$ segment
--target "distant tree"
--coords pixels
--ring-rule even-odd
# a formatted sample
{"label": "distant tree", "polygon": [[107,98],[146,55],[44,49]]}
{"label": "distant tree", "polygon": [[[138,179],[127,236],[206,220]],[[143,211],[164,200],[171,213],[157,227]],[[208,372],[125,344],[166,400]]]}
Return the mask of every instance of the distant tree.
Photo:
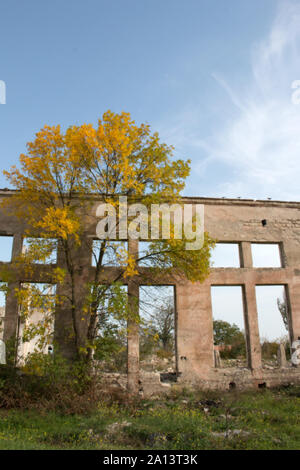
{"label": "distant tree", "polygon": [[289,326],[288,313],[286,297],[285,290],[283,292],[283,299],[277,298],[277,303],[278,309],[282,317],[283,322],[285,327],[288,332],[289,330]]}
{"label": "distant tree", "polygon": [[228,322],[221,320],[213,320],[214,341],[215,345],[231,346],[231,348],[221,352],[221,357],[229,357],[234,358],[240,355],[245,355],[246,351],[245,344],[245,338],[243,333],[237,325],[228,323]]}
{"label": "distant tree", "polygon": [[228,323],[228,322],[221,320],[214,320],[213,324],[214,336],[214,343],[217,345],[232,345],[232,343],[236,338],[238,336],[242,333],[237,325]]}

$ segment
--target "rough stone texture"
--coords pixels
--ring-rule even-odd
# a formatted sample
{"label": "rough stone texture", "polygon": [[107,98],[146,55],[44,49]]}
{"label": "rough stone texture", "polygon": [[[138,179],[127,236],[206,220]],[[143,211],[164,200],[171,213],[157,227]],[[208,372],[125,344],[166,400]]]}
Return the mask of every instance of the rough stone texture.
{"label": "rough stone texture", "polygon": [[[127,366],[128,386],[128,393],[136,394],[139,390],[139,326],[135,320],[129,318],[127,324],[128,333],[127,344],[128,362]],[[131,313],[138,315],[138,309],[139,287],[135,280],[129,280],[128,283],[128,300]],[[130,240],[128,243],[128,250],[136,259],[138,256],[138,242],[134,240]]]}
{"label": "rough stone texture", "polygon": [[287,362],[286,357],[285,348],[283,344],[280,344],[278,348],[277,355],[277,359],[279,366],[283,368],[287,367]]}
{"label": "rough stone texture", "polygon": [[[162,393],[168,393],[172,390],[172,385],[168,383],[163,383],[160,378],[160,374],[156,372],[149,372],[141,371],[139,375],[138,386],[138,394],[144,397],[149,397],[158,395]],[[109,388],[112,392],[114,391],[124,393],[128,390],[128,381],[127,374],[109,373],[101,374],[102,384],[104,388]],[[131,390],[128,391],[131,393]]]}
{"label": "rough stone texture", "polygon": [[[290,335],[292,342],[300,337],[300,202],[238,200],[206,198],[182,198],[186,204],[205,204],[205,230],[218,241],[239,243],[241,263],[241,268],[213,268],[210,275],[204,283],[192,283],[184,279],[178,279],[169,282],[163,275],[157,283],[175,285],[176,308],[177,352],[176,362],[179,380],[177,384],[191,384],[195,386],[226,389],[230,387],[260,386],[270,386],[299,381],[300,373],[296,367],[271,371],[262,370],[255,291],[255,286],[280,284],[286,286],[287,297],[290,316]],[[248,368],[235,370],[214,368],[213,332],[211,298],[211,285],[241,285],[243,293]],[[138,388],[150,388],[150,381],[156,386],[159,380],[155,375],[139,377],[139,363],[138,330],[129,324],[128,351],[128,383],[129,391],[136,393]],[[82,285],[91,277],[94,269],[91,265],[91,239],[96,237],[96,219],[92,214],[86,221],[82,247],[78,252],[78,287],[76,295],[83,297]],[[252,268],[251,242],[279,243],[282,263],[282,268]],[[23,223],[11,214],[0,213],[0,235],[14,235],[14,240],[12,257],[18,256],[22,248]],[[71,324],[71,316],[67,308],[61,306],[55,318],[55,337],[65,355],[71,357],[74,352],[68,341],[68,330]],[[25,279],[20,278],[12,287],[7,297],[5,317],[4,342],[16,336],[18,321],[18,305],[12,289]],[[138,278],[129,286],[129,293],[138,296]],[[118,268],[104,268],[104,277],[109,282],[111,273]],[[39,281],[42,282],[43,266],[37,267]],[[0,198],[11,196],[12,192],[2,190],[0,194]],[[83,337],[86,325],[83,321],[80,326]],[[95,213],[96,202],[90,213]],[[58,253],[58,265],[62,262]],[[262,220],[266,220],[266,225],[262,225]],[[33,275],[32,282],[37,279]]]}
{"label": "rough stone texture", "polygon": [[218,350],[214,350],[214,367],[219,368],[221,367],[221,363],[220,352]]}

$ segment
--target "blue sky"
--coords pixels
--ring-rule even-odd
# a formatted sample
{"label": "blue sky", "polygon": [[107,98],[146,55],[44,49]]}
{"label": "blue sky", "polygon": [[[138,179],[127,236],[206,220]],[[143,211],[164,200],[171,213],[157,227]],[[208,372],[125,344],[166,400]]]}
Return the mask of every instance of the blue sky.
{"label": "blue sky", "polygon": [[107,108],[115,112],[128,111],[137,122],[148,122],[164,141],[175,146],[176,156],[192,159],[192,169],[184,194],[197,196],[269,198],[287,200],[299,200],[300,165],[300,107],[291,102],[292,82],[300,78],[300,0],[150,0],[52,0],[48,2],[3,0],[0,11],[0,80],[5,81],[7,89],[6,105],[0,104],[0,187],[9,186],[1,172],[18,161],[19,154],[26,151],[26,144],[42,126],[60,123],[64,127],[85,122],[95,123]]}
{"label": "blue sky", "polygon": [[[25,151],[25,145],[43,125],[60,123],[64,128],[74,123],[93,122],[106,110],[129,111],[137,122],[147,122],[160,133],[162,140],[174,145],[178,156],[192,158],[192,172],[185,191],[188,195],[267,198],[298,200],[300,133],[300,107],[291,103],[291,83],[300,77],[299,63],[300,47],[300,1],[283,0],[179,0],[88,0],[84,1],[70,0],[44,2],[29,0],[25,2],[10,0],[1,3],[0,55],[0,79],[5,81],[7,88],[7,103],[0,106],[0,165],[2,170],[16,162],[20,153]],[[5,178],[1,177],[0,186],[6,186]]]}

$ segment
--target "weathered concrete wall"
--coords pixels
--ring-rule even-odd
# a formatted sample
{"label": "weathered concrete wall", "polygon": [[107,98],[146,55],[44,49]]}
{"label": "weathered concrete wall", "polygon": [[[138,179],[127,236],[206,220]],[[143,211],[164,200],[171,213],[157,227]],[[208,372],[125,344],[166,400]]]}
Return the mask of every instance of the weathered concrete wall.
{"label": "weathered concrete wall", "polygon": [[[177,342],[177,364],[181,383],[210,384],[215,387],[217,383],[228,386],[232,372],[225,371],[226,381],[220,369],[214,369],[212,312],[210,286],[225,285],[237,285],[242,286],[243,295],[248,364],[248,369],[244,374],[247,378],[246,382],[257,384],[264,380],[265,373],[261,367],[261,351],[259,337],[255,290],[255,285],[268,285],[281,284],[286,285],[291,319],[291,339],[300,338],[300,203],[294,202],[240,200],[197,198],[183,198],[185,203],[205,205],[205,230],[214,238],[221,242],[234,242],[240,245],[241,268],[212,268],[209,278],[203,283],[192,283],[182,278],[173,282],[176,290]],[[252,268],[251,242],[279,243],[281,248],[282,268]],[[91,265],[91,241],[95,234],[95,219],[92,217],[87,220],[84,244],[78,255],[81,267],[78,273],[78,288],[77,295],[82,296],[81,287],[95,269]],[[14,235],[13,257],[20,252],[22,245],[23,224],[13,216],[0,213],[0,235]],[[138,381],[138,329],[130,325],[128,342],[129,368],[129,388],[134,389]],[[8,340],[16,334],[18,315],[18,306],[12,291],[7,298],[4,340]],[[55,335],[67,354],[73,355],[67,345],[67,328],[71,321],[70,314],[61,306],[61,312],[56,316]],[[294,367],[287,372],[276,372],[276,377],[268,381],[276,384],[287,377],[300,376]],[[138,295],[136,281],[129,288],[133,295]],[[105,268],[105,275],[108,280],[113,268]],[[1,191],[0,198],[9,196],[8,191]],[[266,220],[266,225],[262,225],[262,220]],[[161,284],[167,283],[162,279]]]}
{"label": "weathered concrete wall", "polygon": [[[285,285],[287,289],[291,319],[291,336],[293,340],[300,336],[300,272],[299,268],[300,258],[300,203],[294,203],[270,201],[234,200],[217,199],[187,198],[187,202],[196,203],[203,203],[205,207],[205,229],[214,238],[221,242],[239,243],[241,263],[241,268],[212,268],[210,276],[203,284],[195,285],[182,281],[176,285],[178,315],[178,343],[179,371],[183,373],[180,380],[188,379],[193,375],[194,381],[208,380],[212,384],[217,376],[221,384],[220,372],[211,369],[213,349],[212,343],[212,318],[210,294],[210,287],[220,285],[242,285],[244,305],[244,314],[249,372],[254,382],[263,380],[264,373],[261,369],[261,351],[259,337],[255,289],[255,285],[269,285],[280,284]],[[251,242],[279,243],[281,252],[282,268],[252,268]],[[195,359],[195,350],[197,343],[199,348],[197,361]],[[198,330],[195,326],[195,317],[199,314],[198,323]],[[181,355],[185,356],[184,363],[179,359]],[[234,372],[229,370],[225,373],[230,376]],[[189,338],[189,332],[194,330],[193,336]],[[266,225],[262,225],[262,220],[266,220]],[[292,375],[296,370],[289,370]],[[210,374],[207,369],[209,363]]]}

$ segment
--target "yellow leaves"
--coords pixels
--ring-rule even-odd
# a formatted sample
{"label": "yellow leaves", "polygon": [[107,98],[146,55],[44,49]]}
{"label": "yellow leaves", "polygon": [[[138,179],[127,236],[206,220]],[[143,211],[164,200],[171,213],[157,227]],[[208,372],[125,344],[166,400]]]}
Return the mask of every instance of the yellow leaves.
{"label": "yellow leaves", "polygon": [[63,147],[64,141],[64,137],[61,133],[61,130],[59,125],[55,126],[44,126],[40,131],[36,133],[36,137],[34,141],[27,144],[27,147],[31,155],[48,156],[54,156],[55,152],[59,152],[59,150]]}
{"label": "yellow leaves", "polygon": [[157,333],[155,333],[153,337],[153,341],[156,342],[160,341],[159,340],[159,334]]}
{"label": "yellow leaves", "polygon": [[53,269],[53,276],[57,283],[61,283],[64,281],[66,274],[66,270],[58,266],[57,267]]}
{"label": "yellow leaves", "polygon": [[80,223],[78,218],[74,214],[68,207],[61,208],[55,207],[50,207],[46,209],[44,217],[41,220],[37,222],[37,227],[54,234],[59,237],[65,240],[71,235],[75,238],[75,240],[79,241]]}
{"label": "yellow leaves", "polygon": [[24,217],[32,224],[42,216],[46,206],[64,206],[69,204],[74,194],[79,195],[94,194],[112,196],[123,194],[141,196],[177,196],[184,186],[184,181],[188,174],[190,163],[182,160],[171,161],[173,148],[160,142],[157,132],[152,134],[148,124],[137,125],[128,113],[124,112],[117,114],[109,110],[98,121],[97,127],[86,123],[79,126],[70,126],[64,134],[59,126],[46,126],[37,133],[34,140],[27,145],[28,153],[20,156],[21,168],[12,167],[10,171],[4,172],[10,183],[21,192],[14,199],[18,202],[17,215]]}
{"label": "yellow leaves", "polygon": [[138,274],[138,268],[137,270],[136,260],[134,256],[130,254],[128,254],[127,260],[127,264],[126,268],[124,272],[124,277],[125,279],[131,277],[132,277]]}
{"label": "yellow leaves", "polygon": [[[149,208],[152,203],[177,202],[180,192],[183,188],[190,169],[190,161],[173,160],[173,147],[160,142],[158,134],[151,132],[149,124],[137,124],[127,112],[117,114],[107,110],[95,126],[87,123],[70,126],[65,132],[58,126],[44,126],[27,145],[27,153],[20,156],[20,168],[13,167],[4,173],[13,187],[17,190],[13,197],[6,200],[6,205],[14,214],[22,219],[32,236],[57,239],[65,270],[52,266],[50,279],[58,283],[74,284],[81,274],[81,256],[85,257],[84,241],[79,249],[82,232],[89,232],[93,222],[92,210],[88,211],[95,202],[95,197],[105,203],[110,203],[115,209],[119,208],[118,196],[126,195],[129,200],[141,202]],[[183,273],[191,280],[201,280],[207,275],[210,243],[208,239],[201,252],[185,251],[185,240],[175,240],[173,228],[169,239],[161,248],[166,248],[166,252],[158,255],[156,267]],[[71,306],[74,312],[73,326],[68,333],[72,339],[76,336],[76,322],[88,320],[90,311],[99,305],[99,294],[87,300],[66,296],[60,302],[74,302]],[[135,257],[123,250],[117,249],[116,257],[123,281],[139,274]],[[94,281],[96,285],[103,272],[103,252],[99,258]],[[133,306],[130,298],[131,315],[134,320],[138,321],[135,315],[138,310],[137,305]],[[29,274],[33,274],[34,264],[27,256]],[[116,311],[122,311],[120,296],[117,296]],[[47,253],[37,247],[41,258],[45,259]]]}

